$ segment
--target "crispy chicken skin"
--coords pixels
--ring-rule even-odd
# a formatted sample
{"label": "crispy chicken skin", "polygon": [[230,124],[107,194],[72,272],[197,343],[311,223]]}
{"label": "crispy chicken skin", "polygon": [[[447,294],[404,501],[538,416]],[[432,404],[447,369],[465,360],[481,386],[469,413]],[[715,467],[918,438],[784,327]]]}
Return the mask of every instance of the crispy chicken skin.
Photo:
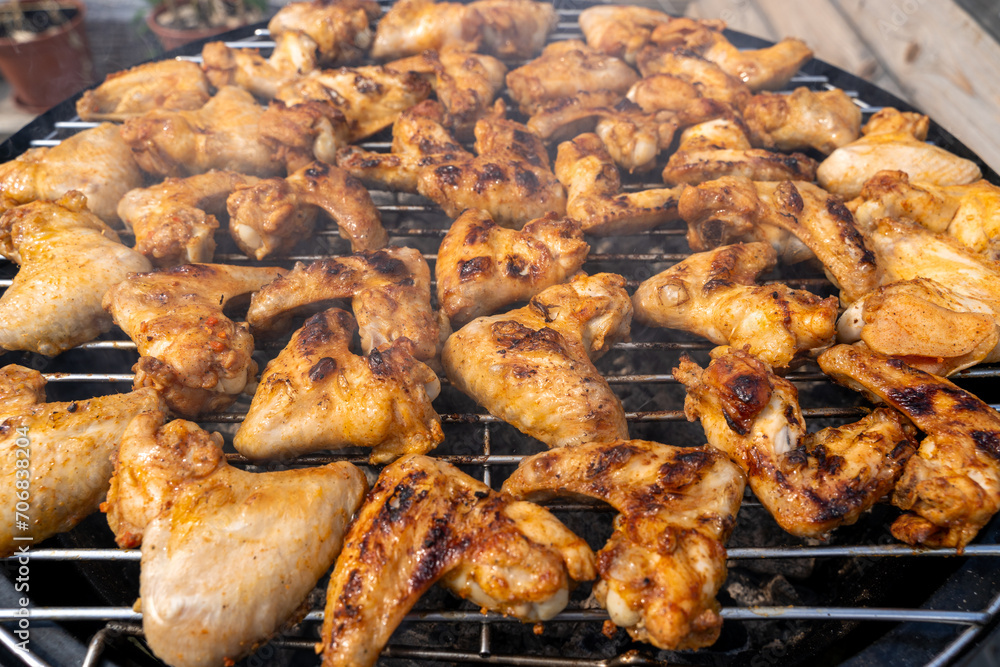
{"label": "crispy chicken skin", "polygon": [[975,163],[925,142],[929,124],[928,117],[909,112],[900,112],[893,108],[886,108],[876,113],[862,129],[862,137],[834,151],[820,165],[816,173],[818,182],[824,189],[848,199],[859,196],[866,181],[882,170],[898,170],[907,173],[914,182],[944,186],[968,184],[981,178],[981,171]]}
{"label": "crispy chicken skin", "polygon": [[72,189],[85,195],[87,207],[107,224],[114,226],[118,225],[117,204],[126,191],[142,186],[142,174],[129,147],[122,139],[118,127],[110,123],[102,123],[96,127],[82,131],[60,142],[58,146],[31,148],[16,158],[0,165],[0,210],[38,200],[57,200]]}
{"label": "crispy chicken skin", "polygon": [[681,448],[640,440],[572,445],[528,457],[504,483],[503,492],[528,500],[548,499],[554,496],[588,497],[606,501],[620,513],[614,521],[614,532],[597,557],[600,581],[594,588],[595,598],[608,610],[612,622],[627,629],[633,638],[670,651],[710,646],[718,637],[722,621],[715,596],[727,575],[725,542],[734,526],[746,483],[742,472],[721,453],[711,448]]}
{"label": "crispy chicken skin", "polygon": [[787,252],[788,239],[772,233],[775,229],[790,233],[823,263],[827,276],[841,289],[841,300],[846,306],[877,287],[879,278],[879,265],[869,243],[856,227],[853,216],[839,198],[810,183],[800,181],[754,182],[744,178],[727,177],[686,188],[679,197],[678,212],[689,225],[687,240],[692,249],[699,251],[740,241],[768,240],[782,256]]}
{"label": "crispy chicken skin", "polygon": [[145,638],[152,651],[170,667],[215,667],[240,660],[301,614],[308,595],[335,560],[352,514],[359,508],[367,487],[364,474],[346,461],[315,468],[253,473],[231,467],[224,458],[221,435],[208,433],[193,423],[177,419],[164,426],[162,416],[144,412],[129,425],[115,464],[115,475],[106,508],[110,524],[120,542],[134,547],[141,540],[140,600]]}
{"label": "crispy chicken skin", "polygon": [[350,344],[357,325],[353,317],[340,309],[330,309],[313,316],[295,333],[287,346],[265,369],[247,414],[234,439],[236,449],[251,459],[285,459],[313,451],[358,446],[372,448],[370,458],[373,463],[385,463],[407,453],[427,453],[444,439],[439,417],[430,404],[439,392],[439,379],[432,370],[414,357],[414,345],[405,337],[371,350],[365,357],[351,353]]}
{"label": "crispy chicken skin", "polygon": [[204,105],[211,98],[209,81],[197,63],[173,59],[141,64],[129,69],[109,74],[100,86],[84,92],[76,104],[76,110],[83,121],[120,121],[155,109],[170,110],[194,110]]}
{"label": "crispy chicken skin", "polygon": [[821,368],[836,381],[884,402],[902,412],[926,435],[914,457],[910,458],[893,494],[893,504],[906,512],[893,523],[892,533],[895,537],[909,544],[934,548],[955,547],[961,551],[1000,508],[1000,415],[981,400],[948,381],[871,351],[862,344],[834,346],[818,358]]}
{"label": "crispy chicken skin", "polygon": [[202,68],[214,87],[218,89],[231,85],[242,88],[259,98],[267,100],[275,98],[282,86],[315,69],[317,65],[316,58],[317,45],[313,39],[301,32],[286,32],[272,35],[275,45],[271,55],[265,59],[256,49],[233,48],[222,42],[208,42],[202,49]]}
{"label": "crispy chicken skin", "polygon": [[645,7],[635,6],[598,5],[585,8],[579,15],[579,24],[587,43],[590,47],[608,55],[621,59],[630,64],[635,64],[638,52],[649,43],[654,29],[661,25],[670,23],[673,19],[663,12]]}
{"label": "crispy chicken skin", "polygon": [[258,260],[273,255],[287,254],[298,242],[312,234],[317,209],[321,210],[337,223],[341,236],[349,241],[354,252],[380,249],[386,245],[388,237],[368,190],[345,170],[318,160],[299,169],[284,179],[274,178],[236,187],[227,200],[230,233],[242,251]]}
{"label": "crispy chicken skin", "polygon": [[681,188],[653,189],[630,193],[621,193],[620,175],[602,141],[596,134],[586,133],[559,145],[555,167],[556,176],[567,189],[567,215],[580,222],[584,232],[599,236],[605,236],[634,233],[652,229],[667,222],[678,220],[677,203]]}
{"label": "crispy chicken skin", "polygon": [[717,344],[727,344],[739,349],[743,348],[772,366],[785,368],[806,355],[812,355],[834,343],[838,303],[836,296],[822,299],[808,292],[792,289],[782,284],[757,285],[757,277],[775,267],[778,255],[768,243],[759,242],[727,246],[694,255],[640,284],[632,298],[636,320],[643,324],[684,330],[704,337]]}
{"label": "crispy chicken skin", "polygon": [[374,36],[370,24],[381,16],[382,11],[378,3],[371,0],[313,0],[306,2],[292,2],[281,8],[269,21],[268,28],[272,38],[291,33],[304,33],[315,42],[317,63],[324,67],[350,64],[362,58],[371,46]]}
{"label": "crispy chicken skin", "polygon": [[230,266],[214,264],[192,264],[150,273],[135,273],[108,290],[103,299],[103,307],[136,344],[140,357],[134,367],[136,388],[150,386],[160,391],[173,413],[192,417],[205,412],[226,409],[255,378],[258,364],[251,358],[254,346],[247,323],[235,323],[222,313],[228,300],[253,292],[285,272],[280,268]]}
{"label": "crispy chicken skin", "polygon": [[545,509],[496,492],[447,463],[417,455],[407,455],[384,469],[351,526],[329,583],[322,635],[323,666],[367,667],[376,663],[380,652],[407,611],[436,582],[486,608],[529,622],[550,619],[565,607],[572,584],[596,577],[594,554],[583,540],[573,534]]}
{"label": "crispy chicken skin", "polygon": [[615,106],[625,98],[620,91],[604,90],[583,90],[571,95],[538,105],[533,111],[527,122],[526,126],[548,143],[566,141],[570,140],[580,134],[593,131],[601,118],[615,113]]}
{"label": "crispy chicken skin", "polygon": [[[70,403],[45,403],[45,380],[38,371],[11,364],[0,369],[0,450],[8,464],[4,466],[1,496],[11,509],[10,516],[0,526],[0,556],[9,556],[20,543],[15,538],[30,538],[36,544],[55,534],[69,530],[97,509],[108,491],[112,471],[111,456],[117,450],[127,425],[137,414],[148,411],[162,413],[163,407],[157,394],[149,388],[123,394],[113,394]],[[30,500],[25,529],[16,529],[14,508],[26,495]],[[24,467],[16,462],[24,460]]]}
{"label": "crispy chicken skin", "polygon": [[590,250],[579,224],[571,218],[560,218],[554,214],[529,222],[519,231],[505,229],[496,224],[486,211],[465,210],[453,223],[438,249],[435,271],[438,301],[442,310],[454,327],[461,327],[477,317],[491,314],[512,303],[526,300],[548,287],[564,282],[579,271]]}
{"label": "crispy chicken skin", "polygon": [[340,109],[326,101],[305,100],[289,105],[277,100],[272,100],[260,116],[258,127],[261,142],[270,150],[275,160],[285,165],[285,171],[290,174],[315,160],[331,163],[335,160],[336,151],[351,140],[352,125]]}
{"label": "crispy chicken skin", "polygon": [[613,273],[590,276],[580,276],[565,284],[550,287],[533,297],[528,306],[500,315],[477,318],[447,339],[442,354],[442,364],[453,385],[477,401],[491,413],[552,448],[592,441],[605,442],[629,437],[623,406],[592,363],[616,342],[627,339],[632,315],[631,301],[624,289],[624,278]]}
{"label": "crispy chicken skin", "polygon": [[800,411],[796,386],[773,373],[768,365],[744,351],[725,346],[711,351],[712,361],[705,370],[684,356],[673,374],[688,389],[684,411],[690,421],[700,420],[709,443],[729,456],[745,473],[756,496],[784,530],[801,537],[822,537],[838,526],[851,524],[895,485],[916,445],[913,429],[896,411],[880,407],[856,423],[808,434]]}
{"label": "crispy chicken skin", "polygon": [[789,94],[763,93],[753,96],[742,106],[742,114],[748,128],[751,143],[756,146],[784,151],[804,150],[811,147],[825,154],[860,138],[861,128],[861,109],[840,89],[812,91],[804,87],[799,87]]}
{"label": "crispy chicken skin", "polygon": [[118,214],[127,227],[135,233],[135,250],[146,256],[156,266],[162,268],[187,263],[203,263],[212,261],[215,248],[214,232],[219,226],[217,215],[226,214],[225,200],[237,186],[256,183],[258,178],[228,171],[212,171],[186,178],[168,178],[156,185],[128,191],[118,204]]}
{"label": "crispy chicken skin", "polygon": [[365,354],[403,337],[413,344],[415,358],[429,363],[437,357],[442,342],[437,319],[431,306],[430,269],[418,250],[407,247],[390,247],[382,250],[340,257],[327,257],[306,265],[299,263],[288,273],[263,287],[252,296],[247,319],[255,335],[274,336],[290,328],[293,317],[315,314],[349,299],[360,330],[361,347]]}
{"label": "crispy chicken skin", "polygon": [[28,350],[52,357],[94,338],[112,328],[112,320],[102,309],[101,300],[108,288],[126,278],[133,271],[147,271],[151,268],[147,258],[120,243],[117,234],[86,208],[84,198],[79,192],[71,191],[56,202],[39,201],[7,210],[0,218],[0,254],[17,263],[20,267],[11,284],[0,297],[0,347],[9,350]]}

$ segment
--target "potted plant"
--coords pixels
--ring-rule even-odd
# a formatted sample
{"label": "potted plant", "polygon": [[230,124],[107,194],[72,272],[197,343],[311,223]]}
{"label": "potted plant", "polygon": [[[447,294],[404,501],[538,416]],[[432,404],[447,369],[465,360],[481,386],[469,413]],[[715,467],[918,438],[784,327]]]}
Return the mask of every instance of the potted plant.
{"label": "potted plant", "polygon": [[238,27],[263,20],[267,9],[267,0],[148,0],[154,8],[146,17],[146,22],[166,50],[172,50],[190,42],[226,32]]}
{"label": "potted plant", "polygon": [[85,10],[83,0],[13,0],[0,4],[0,73],[11,85],[16,103],[27,111],[39,113],[60,102],[67,97],[93,83],[94,75],[93,62],[83,25]]}

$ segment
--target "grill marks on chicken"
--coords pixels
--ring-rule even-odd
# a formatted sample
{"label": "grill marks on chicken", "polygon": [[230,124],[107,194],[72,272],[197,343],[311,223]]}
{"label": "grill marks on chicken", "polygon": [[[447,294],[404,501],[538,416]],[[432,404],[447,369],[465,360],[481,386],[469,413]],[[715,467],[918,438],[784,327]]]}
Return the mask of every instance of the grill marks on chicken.
{"label": "grill marks on chicken", "polygon": [[632,638],[669,650],[708,647],[717,639],[722,622],[715,595],[727,577],[725,543],[734,526],[746,482],[741,471],[721,453],[711,448],[679,448],[647,441],[633,440],[575,445],[531,456],[504,482],[503,492],[529,500],[543,500],[554,496],[591,497],[610,503],[620,514],[615,518],[613,534],[596,558],[600,581],[594,588],[595,599],[608,610],[612,622],[627,629]]}
{"label": "grill marks on chicken", "polygon": [[109,522],[121,543],[134,545],[141,541],[140,597],[145,639],[154,653],[172,667],[206,667],[235,662],[258,647],[304,610],[305,599],[338,555],[349,520],[360,505],[367,487],[363,473],[348,462],[339,462],[320,467],[254,474],[227,465],[220,434],[209,434],[190,421],[176,420],[164,426],[160,415],[145,412],[129,425],[116,461],[113,488],[107,504]]}
{"label": "grill marks on chicken", "polygon": [[139,114],[158,109],[175,111],[198,109],[210,99],[209,79],[197,63],[172,59],[147,63],[122,71],[109,74],[103,83],[94,89],[85,91],[76,104],[76,110],[83,121],[121,121]]}
{"label": "grill marks on chicken", "polygon": [[798,403],[798,392],[792,383],[774,374],[765,363],[742,350],[722,346],[712,351],[712,363],[704,370],[684,356],[673,374],[688,389],[684,409],[689,421],[700,420],[710,444],[726,453],[744,471],[756,496],[784,530],[801,537],[821,537],[838,526],[851,524],[895,485],[917,444],[912,430],[895,410],[878,409],[856,423],[808,434]]}
{"label": "grill marks on chicken", "polygon": [[[29,489],[30,493],[29,509],[25,510],[27,529],[15,528],[13,512],[0,526],[0,555],[8,556],[16,550],[18,538],[29,538],[38,543],[55,534],[69,530],[98,509],[108,490],[112,472],[111,456],[117,451],[126,427],[135,416],[146,411],[162,414],[164,409],[157,394],[149,388],[123,394],[113,394],[75,402],[45,402],[45,380],[38,371],[11,364],[0,369],[0,451],[9,463],[3,469],[0,497],[13,508],[18,504],[18,489]],[[19,447],[17,442],[29,441],[28,447]],[[16,462],[24,460],[26,464],[22,467]]]}
{"label": "grill marks on chicken", "polygon": [[411,454],[385,468],[350,528],[329,584],[322,634],[323,665],[373,665],[392,632],[419,597],[436,582],[486,608],[530,622],[549,619],[565,607],[571,585],[596,577],[594,556],[589,547],[544,509],[496,492],[447,463]]}

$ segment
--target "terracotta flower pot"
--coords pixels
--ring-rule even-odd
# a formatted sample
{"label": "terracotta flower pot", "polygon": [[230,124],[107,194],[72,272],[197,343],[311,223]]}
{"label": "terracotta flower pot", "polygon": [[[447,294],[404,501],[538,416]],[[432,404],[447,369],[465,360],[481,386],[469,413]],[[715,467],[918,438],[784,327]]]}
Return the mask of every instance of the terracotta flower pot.
{"label": "terracotta flower pot", "polygon": [[162,5],[146,15],[146,23],[150,30],[155,34],[165,50],[169,51],[194,41],[209,38],[231,30],[236,26],[220,26],[211,28],[189,29],[174,29],[161,24],[158,19],[164,12],[169,11],[169,6]]}
{"label": "terracotta flower pot", "polygon": [[[39,114],[94,82],[94,70],[92,56],[83,26],[85,7],[81,0],[58,0],[59,7],[76,12],[69,21],[28,41],[20,42],[7,38],[0,38],[0,72],[13,88],[16,105],[30,112]],[[32,3],[22,2],[21,7],[26,13],[33,10]]]}

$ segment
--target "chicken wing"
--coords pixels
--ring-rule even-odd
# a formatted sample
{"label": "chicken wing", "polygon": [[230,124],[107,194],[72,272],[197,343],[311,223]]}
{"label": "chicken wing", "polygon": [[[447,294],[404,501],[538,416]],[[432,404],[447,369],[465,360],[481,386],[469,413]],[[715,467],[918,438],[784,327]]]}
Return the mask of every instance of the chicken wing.
{"label": "chicken wing", "polygon": [[644,79],[634,85],[640,89],[647,88],[648,93],[662,95],[662,89],[669,84],[672,88],[677,85],[673,82],[654,79],[658,75],[667,75],[681,80],[690,84],[700,97],[713,100],[725,105],[731,109],[740,109],[752,95],[750,88],[740,79],[725,72],[716,64],[705,59],[693,51],[683,48],[673,48],[664,50],[653,48],[644,48],[637,57],[637,65]]}
{"label": "chicken wing", "polygon": [[567,97],[563,97],[537,106],[525,125],[546,142],[558,142],[570,140],[582,133],[593,131],[599,119],[614,113],[614,107],[625,98],[620,91],[600,90],[590,91],[584,90]]}
{"label": "chicken wing", "polygon": [[427,50],[440,50],[446,46],[476,51],[482,39],[481,27],[482,18],[477,13],[469,11],[468,5],[454,2],[436,2],[432,0],[400,0],[379,20],[371,51],[372,57],[379,60],[392,60],[418,54]]}
{"label": "chicken wing", "polygon": [[588,276],[580,276],[565,284],[550,287],[533,297],[528,306],[500,315],[477,318],[447,339],[442,354],[442,364],[453,385],[476,400],[492,414],[553,448],[590,441],[605,442],[628,437],[624,408],[592,363],[616,342],[628,338],[632,312],[623,277],[612,274]]}
{"label": "chicken wing", "polygon": [[731,345],[738,349],[745,349],[771,366],[785,368],[806,356],[812,356],[833,343],[838,308],[837,297],[822,299],[808,292],[791,289],[782,284],[756,285],[759,275],[773,268],[778,256],[770,244],[759,242],[721,247],[712,251],[696,254],[640,284],[633,297],[635,318],[643,324],[684,330],[709,339],[713,343]]}
{"label": "chicken wing", "polygon": [[585,8],[579,15],[579,24],[588,45],[601,52],[623,60],[629,64],[635,64],[638,52],[649,43],[654,29],[661,25],[670,23],[673,19],[663,12],[645,7],[633,6],[597,5]]}
{"label": "chicken wing", "polygon": [[216,216],[226,214],[225,202],[230,193],[238,186],[256,184],[257,178],[227,171],[211,171],[182,179],[170,177],[159,184],[130,191],[119,201],[118,214],[127,227],[135,233],[135,250],[146,256],[155,266],[163,268],[186,263],[211,262],[215,248],[214,232],[220,226]]}
{"label": "chicken wing", "polygon": [[173,413],[192,417],[204,412],[226,409],[255,378],[258,364],[251,358],[254,346],[247,323],[235,323],[222,313],[227,301],[254,291],[284,273],[283,268],[243,267],[209,264],[191,264],[151,273],[135,273],[108,290],[103,299],[103,307],[136,344],[140,357],[134,367],[136,388],[150,386],[160,391]]}
{"label": "chicken wing", "polygon": [[312,235],[317,209],[321,210],[336,222],[342,237],[350,241],[353,251],[374,250],[385,246],[389,238],[381,223],[381,219],[368,191],[359,181],[340,168],[316,160],[283,179],[273,178],[236,187],[227,200],[230,235],[244,253],[259,260],[272,255],[287,254],[298,242]]}
{"label": "chicken wing", "polygon": [[[24,539],[32,546],[53,535],[70,530],[86,517],[96,511],[108,491],[112,471],[111,456],[117,450],[127,425],[139,413],[148,412],[162,414],[164,409],[157,394],[149,388],[123,394],[114,394],[68,403],[45,403],[45,379],[35,370],[11,364],[0,369],[0,450],[8,464],[3,467],[1,496],[11,509],[9,518],[0,525],[0,556],[10,556]],[[16,526],[14,512],[20,501],[30,500],[27,510],[18,514]],[[18,527],[23,519],[25,527]]]}
{"label": "chicken wing", "polygon": [[865,182],[882,170],[898,170],[907,173],[914,182],[944,186],[968,184],[981,178],[981,171],[975,163],[925,142],[928,129],[928,117],[908,112],[902,113],[891,107],[877,112],[862,129],[862,137],[834,151],[820,165],[816,173],[819,184],[825,189],[848,199],[859,196]]}
{"label": "chicken wing", "polygon": [[757,498],[783,529],[799,537],[822,537],[838,526],[851,524],[895,485],[916,446],[915,432],[896,410],[879,408],[856,423],[808,434],[800,411],[796,386],[773,373],[768,365],[744,351],[722,346],[712,351],[712,361],[705,370],[684,356],[673,374],[688,389],[684,411],[690,421],[700,420],[710,445],[721,450],[744,471]]}
{"label": "chicken wing", "polygon": [[148,271],[151,267],[145,257],[120,243],[117,234],[86,208],[84,196],[71,190],[57,202],[38,201],[8,210],[0,218],[0,254],[17,263],[20,267],[11,284],[0,297],[0,348],[11,350],[29,350],[52,357],[112,329],[112,320],[101,308],[101,299],[108,288],[126,278],[133,271]]}
{"label": "chicken wing", "polygon": [[271,55],[265,59],[256,49],[234,48],[223,42],[208,42],[202,49],[202,66],[208,79],[218,89],[228,86],[237,86],[248,91],[258,98],[269,100],[275,98],[282,86],[317,68],[316,42],[303,32],[285,32],[273,36],[275,46]]}
{"label": "chicken wing", "polygon": [[352,127],[344,113],[330,102],[307,100],[289,105],[273,99],[261,115],[257,127],[261,141],[271,152],[276,162],[285,164],[285,172],[292,173],[315,160],[331,163],[335,160],[336,151],[351,140]]}
{"label": "chicken wing", "polygon": [[490,314],[514,302],[526,300],[548,287],[564,282],[579,271],[590,249],[576,220],[551,215],[529,222],[519,231],[502,228],[485,211],[467,210],[451,225],[438,250],[435,271],[438,301],[443,312],[449,319],[453,327],[459,327],[478,317]]}
{"label": "chicken wing", "polygon": [[523,0],[477,0],[469,4],[469,9],[477,15],[476,21],[481,22],[481,50],[507,60],[532,58],[541,50],[548,36],[556,27],[558,20],[556,11],[552,3],[543,1]]}
{"label": "chicken wing", "polygon": [[625,628],[634,639],[668,650],[694,649],[711,645],[718,638],[722,621],[715,595],[727,577],[725,542],[733,528],[746,483],[742,472],[721,453],[709,447],[699,448],[675,447],[647,441],[635,440],[570,446],[528,457],[504,483],[503,491],[525,500],[544,500],[554,496],[591,497],[610,503],[620,514],[615,518],[613,533],[597,557],[600,581],[594,588],[594,597],[608,611],[612,623]]}
{"label": "chicken wing", "polygon": [[307,596],[338,556],[351,515],[360,507],[367,486],[363,472],[345,461],[320,467],[254,474],[227,465],[220,434],[210,434],[191,422],[176,420],[164,426],[160,415],[145,413],[129,424],[115,466],[115,476],[106,506],[110,524],[122,542],[133,545],[141,540],[140,601],[145,639],[153,653],[173,667],[204,667],[235,663],[303,613]]}
{"label": "chicken wing", "polygon": [[676,113],[669,111],[645,112],[626,99],[618,105],[609,113],[600,114],[599,119],[595,126],[594,132],[599,136],[606,150],[616,164],[632,173],[644,172],[654,169],[659,153],[672,145],[675,133],[683,124]]}
{"label": "chicken wing", "polygon": [[0,192],[6,202],[0,202],[0,211],[9,203],[19,205],[38,200],[57,200],[71,190],[76,190],[86,196],[87,208],[108,224],[114,226],[118,225],[117,204],[126,191],[142,186],[142,175],[129,147],[122,139],[118,127],[110,123],[103,123],[96,127],[82,131],[51,147],[31,148],[16,158],[0,165]]}
{"label": "chicken wing", "polygon": [[596,134],[587,133],[559,145],[555,168],[556,175],[567,190],[567,215],[580,222],[584,232],[600,236],[626,234],[649,230],[668,222],[678,220],[677,203],[681,188],[653,189],[630,193],[621,193],[620,175],[602,141]]}
{"label": "chicken wing", "polygon": [[742,107],[743,117],[750,132],[749,136],[753,145],[783,151],[791,151],[812,148],[826,154],[859,138],[861,130],[861,109],[840,89],[812,91],[804,87],[799,87],[789,94],[763,93],[753,96]]}
{"label": "chicken wing", "polygon": [[172,111],[199,109],[210,99],[209,79],[196,63],[174,59],[146,63],[108,75],[103,83],[94,89],[85,91],[76,104],[76,110],[83,121],[120,121],[156,109]]}
{"label": "chicken wing", "polygon": [[381,16],[382,10],[378,3],[371,0],[313,0],[306,2],[292,2],[281,8],[269,21],[268,29],[272,38],[291,33],[304,33],[315,43],[317,64],[324,67],[350,64],[362,58],[371,46],[374,35],[370,24]]}
{"label": "chicken wing", "polygon": [[895,537],[909,544],[934,548],[949,547],[964,548],[1000,507],[1000,415],[981,400],[948,381],[871,351],[860,345],[837,345],[818,357],[821,368],[836,381],[883,401],[905,414],[926,434],[915,456],[910,458],[893,494],[893,504],[907,512],[893,523],[892,532]]}
{"label": "chicken wing", "polygon": [[438,580],[453,592],[481,606],[529,622],[550,619],[565,607],[572,584],[596,577],[594,555],[585,542],[572,533],[545,509],[494,491],[448,463],[412,454],[385,467],[351,527],[329,583],[322,633],[323,666],[373,666],[393,631],[418,598]]}

